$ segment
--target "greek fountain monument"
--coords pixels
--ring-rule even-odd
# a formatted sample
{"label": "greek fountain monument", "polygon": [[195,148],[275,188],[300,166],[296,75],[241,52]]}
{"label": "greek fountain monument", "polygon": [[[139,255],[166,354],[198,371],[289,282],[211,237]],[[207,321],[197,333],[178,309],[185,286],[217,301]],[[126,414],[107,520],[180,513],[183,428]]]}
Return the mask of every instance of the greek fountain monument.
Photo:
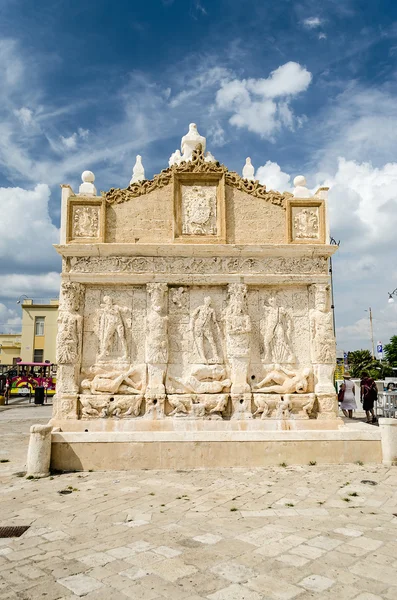
{"label": "greek fountain monument", "polygon": [[220,164],[206,148],[206,140],[192,123],[179,148],[170,157],[168,167],[148,181],[139,155],[128,187],[97,195],[93,173],[85,170],[78,194],[67,185],[62,186],[61,239],[56,248],[63,260],[58,329],[58,380],[52,420],[46,430],[51,436],[51,465],[58,469],[111,469],[252,466],[281,463],[342,462],[357,460],[380,460],[380,440],[370,432],[349,429],[338,416],[338,405],[334,386],[335,344],[330,297],[329,258],[337,248],[328,243],[327,188],[321,188],[312,196],[303,177],[295,178],[294,194],[269,190],[255,179],[252,161],[247,158],[242,177]]}

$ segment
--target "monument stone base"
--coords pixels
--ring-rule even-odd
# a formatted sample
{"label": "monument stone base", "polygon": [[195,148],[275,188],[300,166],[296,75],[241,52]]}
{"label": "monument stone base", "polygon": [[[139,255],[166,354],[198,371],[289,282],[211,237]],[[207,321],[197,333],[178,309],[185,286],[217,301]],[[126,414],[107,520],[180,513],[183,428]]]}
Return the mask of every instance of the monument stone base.
{"label": "monument stone base", "polygon": [[[344,425],[337,429],[261,429],[250,427],[255,421],[241,421],[239,429],[209,429],[208,425],[215,426],[222,423],[217,421],[207,422],[206,429],[189,430],[188,426],[193,421],[184,421],[185,427],[180,429],[178,419],[178,427],[168,431],[143,430],[99,431],[95,426],[86,431],[63,431],[52,434],[51,468],[55,470],[125,470],[148,469],[179,469],[245,467],[262,467],[284,463],[288,465],[307,464],[314,461],[318,464],[371,463],[382,463],[380,433],[378,429],[367,425],[360,429],[351,429]],[[250,425],[245,430],[243,425]]]}

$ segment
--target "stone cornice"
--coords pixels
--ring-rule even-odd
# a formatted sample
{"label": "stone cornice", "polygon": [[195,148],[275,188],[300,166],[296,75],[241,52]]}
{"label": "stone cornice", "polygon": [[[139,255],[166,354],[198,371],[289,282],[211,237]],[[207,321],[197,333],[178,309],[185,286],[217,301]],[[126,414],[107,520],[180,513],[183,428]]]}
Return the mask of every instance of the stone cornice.
{"label": "stone cornice", "polygon": [[102,195],[108,204],[118,204],[146,194],[169,185],[172,181],[174,174],[192,173],[209,174],[223,174],[225,178],[225,184],[264,200],[285,209],[286,203],[286,199],[293,196],[287,192],[283,194],[274,190],[267,191],[265,185],[261,185],[258,181],[252,181],[247,179],[243,179],[238,173],[228,170],[224,165],[217,162],[206,162],[201,146],[200,144],[193,153],[192,160],[188,162],[182,162],[178,165],[174,165],[162,171],[151,180],[144,180],[140,182],[132,184],[125,189],[112,188],[107,192],[102,192]]}
{"label": "stone cornice", "polygon": [[57,252],[63,257],[84,256],[99,256],[103,257],[116,256],[193,256],[212,257],[216,256],[253,257],[273,256],[310,257],[322,256],[327,258],[333,255],[337,250],[339,246],[324,244],[307,244],[303,245],[293,244],[240,245],[228,244],[197,244],[183,245],[175,243],[165,244],[104,243],[88,244],[70,243],[63,245],[54,245]]}

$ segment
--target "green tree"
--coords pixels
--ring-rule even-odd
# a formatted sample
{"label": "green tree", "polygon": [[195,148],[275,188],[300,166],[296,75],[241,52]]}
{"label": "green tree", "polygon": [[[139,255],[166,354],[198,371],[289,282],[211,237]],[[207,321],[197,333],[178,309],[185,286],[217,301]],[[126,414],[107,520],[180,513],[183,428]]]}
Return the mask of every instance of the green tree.
{"label": "green tree", "polygon": [[389,343],[384,346],[384,350],[386,359],[389,364],[394,367],[397,367],[397,335],[393,335],[395,336],[392,336]]}
{"label": "green tree", "polygon": [[350,373],[353,378],[361,378],[363,372],[368,372],[369,375],[375,379],[383,379],[384,377],[392,375],[393,372],[391,366],[386,362],[380,362],[379,360],[372,358],[371,352],[368,350],[357,350],[348,353],[348,361]]}

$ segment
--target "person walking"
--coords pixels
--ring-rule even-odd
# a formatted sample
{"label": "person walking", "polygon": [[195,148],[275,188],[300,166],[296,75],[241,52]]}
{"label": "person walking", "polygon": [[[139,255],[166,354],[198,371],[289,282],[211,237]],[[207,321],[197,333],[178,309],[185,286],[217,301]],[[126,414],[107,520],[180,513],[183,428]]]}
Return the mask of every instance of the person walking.
{"label": "person walking", "polygon": [[7,377],[5,382],[4,391],[5,404],[8,405],[9,402],[10,390],[11,383],[9,378]]}
{"label": "person walking", "polygon": [[[374,403],[377,399],[378,395],[377,387],[375,381],[367,372],[363,372],[361,381],[360,385],[361,395],[361,401],[363,405],[363,409],[366,413],[366,419],[367,423],[374,423],[377,421],[376,417],[374,413]],[[372,416],[372,419],[369,417]]]}
{"label": "person walking", "polygon": [[340,392],[341,392],[342,398],[340,406],[342,410],[345,417],[352,419],[353,417],[353,410],[357,410],[357,406],[355,398],[355,386],[353,382],[349,372],[345,372],[344,377],[344,383],[342,384]]}

